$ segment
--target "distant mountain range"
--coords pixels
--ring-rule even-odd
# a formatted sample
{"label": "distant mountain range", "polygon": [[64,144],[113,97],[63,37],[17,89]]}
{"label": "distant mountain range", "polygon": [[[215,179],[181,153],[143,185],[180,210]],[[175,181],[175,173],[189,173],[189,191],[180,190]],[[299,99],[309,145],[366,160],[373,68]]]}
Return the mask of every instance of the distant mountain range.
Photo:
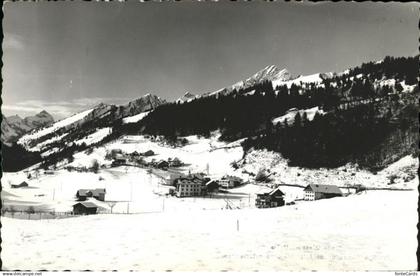
{"label": "distant mountain range", "polygon": [[18,140],[18,144],[23,146],[30,151],[37,151],[42,153],[46,156],[64,148],[68,145],[77,144],[85,137],[92,134],[97,130],[102,129],[101,133],[105,133],[103,129],[112,126],[113,123],[124,118],[129,121],[133,121],[131,117],[151,110],[166,102],[158,96],[147,94],[139,98],[124,105],[120,106],[101,103],[91,109],[81,112],[62,120],[41,128],[36,129],[25,135]]}
{"label": "distant mountain range", "polygon": [[54,122],[54,118],[46,111],[44,110],[39,113],[33,116],[28,116],[23,119],[17,115],[6,117],[2,115],[1,130],[1,142],[5,144],[10,144],[17,141],[21,136],[29,132],[34,129],[50,125]]}
{"label": "distant mountain range", "polygon": [[[410,150],[414,135],[411,128],[407,128],[415,116],[412,115],[413,103],[418,92],[418,57],[408,58],[386,58],[380,62],[372,62],[337,73],[329,72],[293,77],[287,69],[280,69],[273,65],[267,66],[248,78],[213,92],[208,92],[197,95],[188,92],[174,102],[168,102],[155,95],[147,94],[124,105],[101,104],[57,122],[45,111],[22,120],[19,116],[3,117],[1,141],[4,145],[9,146],[16,142],[20,150],[11,150],[10,153],[27,151],[41,156],[32,158],[26,163],[48,157],[51,162],[70,156],[75,152],[114,140],[125,134],[142,134],[163,135],[171,138],[196,134],[207,136],[211,130],[220,130],[224,140],[248,139],[246,146],[264,147],[280,152],[298,164],[312,166],[322,165],[333,166],[350,161],[359,160],[365,151],[382,152],[380,157],[375,156],[365,163],[381,163],[380,159],[394,159]],[[347,146],[337,146],[334,138],[340,134]],[[323,130],[295,136],[305,129],[318,129],[321,125]],[[396,136],[406,139],[403,145],[396,144]],[[354,143],[364,137],[372,142]],[[391,154],[384,153],[383,149],[393,147]],[[311,149],[306,154],[297,151],[306,148]],[[378,135],[368,132],[377,128]],[[346,139],[357,133],[357,139]],[[304,147],[298,143],[307,143]]]}

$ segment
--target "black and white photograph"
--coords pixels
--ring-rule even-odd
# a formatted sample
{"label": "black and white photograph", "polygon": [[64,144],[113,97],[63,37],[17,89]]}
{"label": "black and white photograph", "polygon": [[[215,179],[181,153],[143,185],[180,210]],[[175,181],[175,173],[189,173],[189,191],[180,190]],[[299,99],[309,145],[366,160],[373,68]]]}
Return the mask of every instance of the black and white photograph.
{"label": "black and white photograph", "polygon": [[418,275],[419,122],[419,3],[380,2],[238,1],[122,1],[5,1],[2,8],[1,173],[1,269],[4,273],[16,271],[49,272],[289,272],[389,272],[393,275]]}

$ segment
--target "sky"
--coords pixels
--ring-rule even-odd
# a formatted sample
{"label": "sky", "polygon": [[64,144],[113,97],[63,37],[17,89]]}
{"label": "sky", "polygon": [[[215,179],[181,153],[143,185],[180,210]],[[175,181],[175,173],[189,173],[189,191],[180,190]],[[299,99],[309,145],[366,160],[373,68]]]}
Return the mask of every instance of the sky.
{"label": "sky", "polygon": [[381,60],[387,55],[398,56],[413,56],[418,54],[418,28],[419,4],[415,3],[310,3],[270,2],[257,1],[247,2],[204,2],[192,1],[170,2],[78,2],[70,1],[48,2],[20,2],[4,3],[3,34],[3,67],[2,112],[7,116],[18,114],[22,116],[32,115],[44,109],[58,119],[91,107],[99,102],[121,104],[151,93],[169,100],[177,99],[187,91],[196,94],[211,92],[245,79],[265,67],[272,64],[287,69],[295,76],[330,71],[339,72],[363,62]]}

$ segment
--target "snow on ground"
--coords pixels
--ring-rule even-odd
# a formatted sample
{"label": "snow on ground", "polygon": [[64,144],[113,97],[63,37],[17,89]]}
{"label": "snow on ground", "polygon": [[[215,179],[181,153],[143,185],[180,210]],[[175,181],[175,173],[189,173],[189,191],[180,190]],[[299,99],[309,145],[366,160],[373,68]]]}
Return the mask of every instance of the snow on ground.
{"label": "snow on ground", "polygon": [[51,126],[34,132],[23,136],[23,137],[19,139],[19,143],[24,145],[29,141],[35,139],[37,139],[41,137],[51,133],[61,128],[72,124],[82,119],[88,115],[94,109],[90,109],[83,112],[78,113],[72,116],[62,120],[55,123]]}
{"label": "snow on ground", "polygon": [[148,112],[143,112],[133,116],[123,118],[123,124],[131,123],[135,123],[140,121],[141,120],[146,116],[149,114],[149,110]]}
{"label": "snow on ground", "polygon": [[[418,159],[411,156],[406,156],[383,170],[376,173],[376,174],[359,168],[351,163],[344,166],[332,169],[323,168],[317,169],[311,169],[296,167],[292,167],[288,166],[287,161],[278,153],[265,150],[252,150],[247,155],[245,159],[246,164],[240,169],[244,172],[257,173],[261,170],[268,170],[272,174],[273,183],[280,183],[304,185],[311,183],[322,184],[326,183],[341,186],[361,184],[367,187],[388,188],[417,188],[418,180],[415,176],[415,182],[406,181],[416,175],[416,171],[419,165]],[[390,177],[396,175],[395,183],[390,186]]]}
{"label": "snow on ground", "polygon": [[416,254],[417,246],[417,191],[370,191],[365,194],[308,202],[301,202],[297,205],[268,209],[217,210],[208,211],[198,210],[187,212],[167,212],[131,215],[97,215],[55,220],[22,220],[2,217],[2,254],[3,270],[39,270],[68,269],[72,270],[167,271],[309,271],[415,270],[417,266]]}
{"label": "snow on ground", "polygon": [[319,84],[317,83],[322,83],[322,78],[321,78],[319,73],[314,74],[305,76],[301,76],[295,79],[287,81],[280,80],[276,80],[272,82],[273,88],[277,88],[275,87],[280,86],[286,85],[289,88],[294,84],[299,86],[302,83],[314,83]]}
{"label": "snow on ground", "polygon": [[[126,166],[104,169],[100,169],[98,173],[58,170],[51,174],[46,175],[41,173],[38,177],[34,174],[29,181],[24,173],[5,173],[2,182],[2,187],[5,194],[1,196],[7,209],[12,206],[16,209],[25,210],[32,205],[36,210],[64,212],[72,211],[72,205],[76,203],[75,193],[80,189],[106,188],[105,202],[117,202],[113,210],[114,212],[123,213],[155,212],[164,209],[168,212],[182,210],[198,210],[221,209],[227,207],[227,198],[231,207],[254,208],[255,200],[255,191],[263,191],[262,187],[249,184],[236,189],[232,189],[226,194],[217,194],[204,198],[180,198],[165,196],[169,191],[169,186],[163,185],[164,181],[154,174],[148,173],[146,169]],[[9,186],[26,180],[30,187],[13,189]]]}
{"label": "snow on ground", "polygon": [[[152,150],[157,154],[148,158],[157,160],[177,157],[188,165],[184,171],[209,171],[212,178],[227,174],[239,176],[246,180],[253,180],[250,174],[265,168],[273,182],[248,184],[209,197],[178,198],[165,195],[169,189],[158,176],[142,168],[132,167],[100,168],[98,173],[58,170],[50,174],[30,172],[4,173],[2,180],[2,199],[5,206],[25,210],[31,206],[38,210],[70,211],[75,203],[75,195],[78,189],[106,188],[105,202],[89,199],[100,207],[102,212],[109,212],[114,203],[113,214],[109,214],[53,220],[21,220],[2,217],[2,259],[4,269],[66,269],[79,270],[88,268],[94,270],[106,269],[155,271],[166,270],[218,271],[223,270],[249,271],[256,270],[407,270],[416,268],[417,194],[418,179],[412,177],[418,166],[418,159],[406,156],[375,175],[350,164],[336,169],[308,169],[288,166],[286,161],[280,154],[264,150],[251,150],[237,170],[230,166],[231,162],[241,160],[244,153],[238,141],[228,144],[217,140],[218,135],[214,134],[209,138],[187,136],[188,144],[181,148],[174,148],[141,136],[128,136],[94,149],[92,153],[80,152],[74,156],[73,166],[91,166],[93,161],[108,165],[112,161],[104,159],[107,151],[115,148],[127,152]],[[304,185],[311,183],[340,185],[362,184],[368,187],[412,188],[412,191],[369,191],[363,194],[312,202],[298,201],[293,205],[270,209],[258,209],[254,206],[256,194],[269,191],[270,185],[282,183]],[[286,193],[286,202],[302,198],[304,189],[297,187],[281,186],[281,190]],[[10,184],[17,184],[24,180],[30,184],[28,188],[11,189]],[[395,184],[389,185],[391,176],[395,176]],[[236,210],[225,210],[229,207]]]}
{"label": "snow on ground", "polygon": [[29,151],[40,151],[46,146],[52,143],[59,141],[63,138],[69,134],[67,133],[64,134],[59,136],[56,136],[37,144],[33,147],[32,148],[28,148]]}
{"label": "snow on ground", "polygon": [[221,176],[230,170],[232,161],[239,161],[243,155],[243,149],[237,144],[229,144],[218,141],[218,135],[213,135],[209,138],[200,138],[194,135],[185,137],[189,142],[186,146],[174,148],[148,139],[143,136],[126,136],[114,142],[110,143],[105,146],[106,150],[119,149],[126,153],[131,153],[135,151],[140,152],[144,152],[151,149],[156,155],[146,158],[147,161],[154,159],[158,160],[178,157],[182,162],[191,165],[187,168],[193,172],[203,171],[207,172],[207,168],[210,175],[215,176]]}
{"label": "snow on ground", "polygon": [[312,121],[317,113],[321,115],[326,113],[324,111],[317,106],[312,108],[299,110],[293,110],[279,117],[273,119],[272,121],[273,125],[275,125],[279,123],[283,124],[287,119],[288,124],[292,124],[294,122],[295,116],[296,116],[298,112],[302,117],[305,112],[309,121]]}
{"label": "snow on ground", "polygon": [[89,145],[100,142],[101,141],[107,136],[111,134],[112,130],[112,128],[110,127],[106,127],[104,128],[100,128],[96,130],[97,131],[79,140],[74,141],[75,144],[79,145],[84,143],[87,145]]}

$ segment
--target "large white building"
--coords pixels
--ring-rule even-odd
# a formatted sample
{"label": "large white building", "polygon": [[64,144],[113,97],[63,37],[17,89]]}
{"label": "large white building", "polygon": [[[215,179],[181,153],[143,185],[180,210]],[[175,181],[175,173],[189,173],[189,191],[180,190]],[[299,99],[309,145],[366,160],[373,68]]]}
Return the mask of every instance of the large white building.
{"label": "large white building", "polygon": [[341,191],[337,186],[333,185],[309,184],[304,190],[304,200],[309,201],[311,201],[325,198],[329,198],[338,196],[342,196],[342,192]]}

